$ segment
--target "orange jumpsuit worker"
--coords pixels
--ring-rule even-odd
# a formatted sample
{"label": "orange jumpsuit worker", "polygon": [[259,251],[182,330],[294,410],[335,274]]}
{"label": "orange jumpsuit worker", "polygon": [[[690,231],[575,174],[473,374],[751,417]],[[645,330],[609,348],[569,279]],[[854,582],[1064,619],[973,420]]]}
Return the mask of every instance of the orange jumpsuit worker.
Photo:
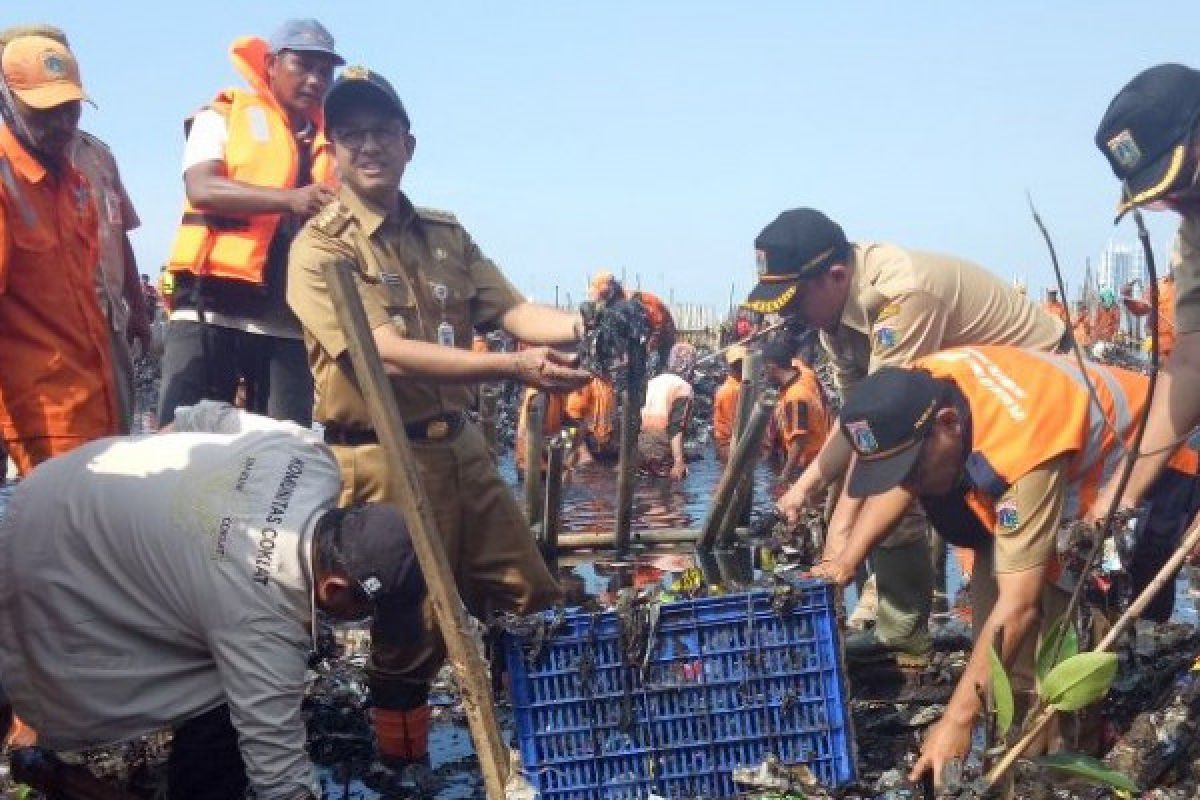
{"label": "orange jumpsuit worker", "polygon": [[1042,305],[1043,310],[1051,315],[1060,319],[1066,325],[1070,326],[1069,314],[1067,308],[1059,298],[1058,293],[1056,289],[1046,289],[1046,299]]}
{"label": "orange jumpsuit worker", "polygon": [[1087,347],[1097,340],[1090,315],[1085,301],[1079,300],[1076,304],[1074,316],[1072,323],[1072,335],[1080,347]]}
{"label": "orange jumpsuit worker", "polygon": [[[1159,300],[1158,329],[1160,358],[1164,360],[1169,356],[1174,348],[1176,335],[1175,330],[1175,281],[1173,272],[1159,279],[1158,286]],[[1123,297],[1125,307],[1134,315],[1140,317],[1148,317],[1151,310],[1151,296],[1148,287],[1140,300],[1130,294]]]}
{"label": "orange jumpsuit worker", "polygon": [[606,463],[614,463],[619,454],[619,422],[615,387],[609,379],[599,376],[593,376],[589,383],[567,395],[565,413],[567,418],[578,425],[584,446],[579,452],[580,463],[586,463],[590,459]]}
{"label": "orange jumpsuit worker", "polygon": [[96,205],[88,183],[69,161],[67,151],[77,131],[84,94],[75,57],[65,45],[43,36],[20,36],[8,42],[0,59],[7,91],[0,92],[8,123],[0,128],[0,342],[0,431],[19,470],[26,474],[37,464],[86,442],[118,432],[120,421],[106,321],[97,301],[94,278],[98,254]]}
{"label": "orange jumpsuit worker", "polygon": [[715,392],[713,403],[713,437],[717,450],[718,457],[723,460],[728,457],[742,388],[742,368],[747,349],[741,345],[733,345],[726,351],[724,358],[728,370],[726,380]]}
{"label": "orange jumpsuit worker", "polygon": [[663,371],[666,367],[670,352],[676,341],[677,331],[674,319],[666,305],[660,298],[649,292],[638,290],[632,293],[627,292],[611,271],[600,271],[591,280],[588,291],[589,300],[607,305],[620,300],[638,300],[645,310],[651,331],[647,347],[649,353],[658,355],[657,372]]}
{"label": "orange jumpsuit worker", "polygon": [[782,455],[781,477],[786,482],[792,481],[819,452],[830,430],[829,414],[814,372],[805,363],[795,360],[795,343],[785,337],[778,337],[764,346],[763,355],[768,383],[781,392],[775,413],[775,440],[771,443]]}

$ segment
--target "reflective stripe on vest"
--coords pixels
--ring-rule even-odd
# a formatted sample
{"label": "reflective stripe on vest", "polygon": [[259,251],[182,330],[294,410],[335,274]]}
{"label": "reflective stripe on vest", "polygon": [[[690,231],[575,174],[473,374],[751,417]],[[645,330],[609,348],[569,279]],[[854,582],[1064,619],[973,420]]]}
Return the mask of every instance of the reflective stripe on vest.
{"label": "reflective stripe on vest", "polygon": [[[1033,351],[1030,353],[1070,377],[1080,390],[1088,393],[1088,434],[1084,451],[1078,456],[1076,478],[1068,484],[1063,512],[1066,517],[1078,517],[1081,512],[1081,493],[1086,476],[1094,470],[1103,456],[1104,460],[1099,483],[1103,484],[1117,469],[1126,453],[1125,439],[1132,423],[1128,399],[1123,388],[1112,373],[1102,368],[1090,370],[1088,374],[1094,380],[1098,377],[1112,401],[1114,421],[1110,421],[1103,408],[1097,407],[1097,401],[1088,389],[1088,383],[1078,365],[1066,356]],[[1105,450],[1106,431],[1113,433],[1113,446]]]}

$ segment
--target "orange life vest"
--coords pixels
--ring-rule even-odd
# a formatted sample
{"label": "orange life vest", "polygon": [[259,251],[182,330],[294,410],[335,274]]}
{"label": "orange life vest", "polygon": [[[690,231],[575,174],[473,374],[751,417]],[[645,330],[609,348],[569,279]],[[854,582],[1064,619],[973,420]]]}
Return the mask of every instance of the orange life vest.
{"label": "orange life vest", "polygon": [[713,411],[713,438],[719,447],[728,447],[731,443],[737,408],[739,403],[742,386],[741,381],[732,376],[727,376],[726,380],[717,390],[714,396]]}
{"label": "orange life vest", "polygon": [[[236,181],[257,186],[281,189],[295,187],[299,168],[299,152],[287,115],[270,92],[266,71],[267,43],[258,37],[242,37],[233,43],[230,54],[233,64],[249,85],[249,89],[230,88],[220,92],[210,106],[229,121],[225,160],[226,176]],[[184,272],[263,285],[269,246],[281,221],[282,214],[225,215],[194,208],[185,196],[184,212],[167,265],[169,272]],[[311,170],[313,183],[334,184],[336,174],[331,145],[325,137],[323,117],[318,113],[311,119],[316,129]]]}
{"label": "orange life vest", "polygon": [[[1002,346],[954,348],[918,360],[913,363],[937,377],[952,380],[965,396],[971,412],[972,444],[965,468],[971,487],[966,503],[988,532],[994,531],[997,515],[996,503],[1014,482],[1044,463],[1059,456],[1068,456],[1066,500],[1063,511],[1064,519],[1077,519],[1092,506],[1100,488],[1121,464],[1146,400],[1148,377],[1131,371],[1090,363],[1086,369],[1100,405],[1093,404],[1078,365],[1072,357]],[[1175,468],[1193,475],[1196,471],[1195,451],[1179,450],[1170,463]]]}

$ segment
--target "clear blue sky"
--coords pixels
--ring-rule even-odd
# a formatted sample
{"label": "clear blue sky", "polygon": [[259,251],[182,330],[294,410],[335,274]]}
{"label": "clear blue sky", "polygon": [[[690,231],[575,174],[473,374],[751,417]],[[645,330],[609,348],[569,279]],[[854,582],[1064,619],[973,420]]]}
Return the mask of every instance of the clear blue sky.
{"label": "clear blue sky", "polygon": [[[1024,191],[1031,190],[1076,284],[1086,256],[1094,259],[1112,234],[1133,241],[1132,224],[1110,225],[1118,186],[1091,138],[1113,93],[1139,69],[1170,59],[1200,66],[1200,2],[859,2],[472,2],[59,2],[5,0],[2,22],[53,21],[67,30],[98,108],[86,110],[83,125],[112,145],[144,224],[134,237],[143,272],[156,273],[167,251],[180,208],[181,120],[221,87],[237,82],[225,52],[236,35],[269,32],[287,16],[317,16],[331,29],[348,60],[373,66],[394,81],[410,110],[419,145],[404,186],[416,203],[453,210],[514,281],[539,299],[552,299],[555,285],[578,302],[590,270],[606,266],[676,300],[726,305],[732,283],[741,297],[754,280],[753,237],[781,210],[806,204],[820,208],[842,224],[850,237],[955,253],[1038,287],[1050,283],[1048,259],[1027,211]],[[1164,261],[1174,219],[1159,213],[1152,222],[1160,263]]]}

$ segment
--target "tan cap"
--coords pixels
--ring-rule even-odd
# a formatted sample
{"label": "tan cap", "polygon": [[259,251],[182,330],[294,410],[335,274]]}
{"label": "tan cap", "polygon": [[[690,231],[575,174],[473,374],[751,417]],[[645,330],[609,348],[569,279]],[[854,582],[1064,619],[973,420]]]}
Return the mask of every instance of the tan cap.
{"label": "tan cap", "polygon": [[736,362],[744,360],[749,349],[743,345],[736,344],[729,347],[724,354],[724,358],[726,363],[731,365]]}
{"label": "tan cap", "polygon": [[89,100],[82,87],[78,63],[69,48],[51,38],[43,36],[21,36],[5,44],[0,62],[4,77],[13,94],[25,104],[39,110],[55,108],[69,102]]}

